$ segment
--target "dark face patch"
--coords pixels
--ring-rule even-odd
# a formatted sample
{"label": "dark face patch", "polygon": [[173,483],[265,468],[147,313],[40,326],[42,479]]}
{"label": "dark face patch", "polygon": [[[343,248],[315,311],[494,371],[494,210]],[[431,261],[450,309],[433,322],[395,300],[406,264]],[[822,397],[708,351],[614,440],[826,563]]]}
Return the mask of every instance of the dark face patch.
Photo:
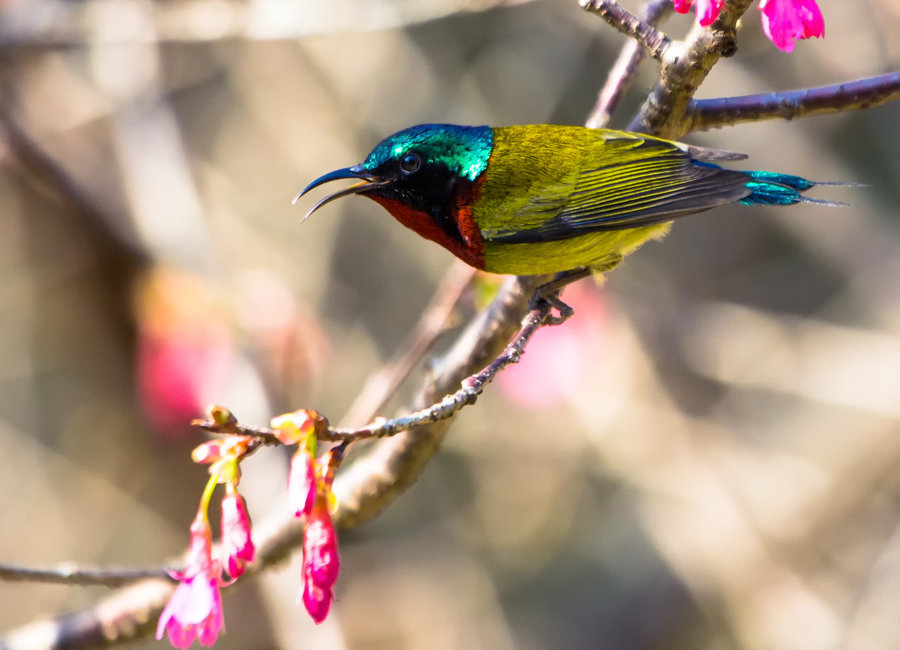
{"label": "dark face patch", "polygon": [[375,177],[391,180],[389,185],[369,193],[407,204],[412,210],[428,215],[441,230],[452,240],[463,246],[465,242],[455,218],[456,197],[461,187],[472,185],[471,181],[460,177],[443,162],[428,162],[423,155],[413,151],[408,151],[398,159],[391,158],[370,171]]}

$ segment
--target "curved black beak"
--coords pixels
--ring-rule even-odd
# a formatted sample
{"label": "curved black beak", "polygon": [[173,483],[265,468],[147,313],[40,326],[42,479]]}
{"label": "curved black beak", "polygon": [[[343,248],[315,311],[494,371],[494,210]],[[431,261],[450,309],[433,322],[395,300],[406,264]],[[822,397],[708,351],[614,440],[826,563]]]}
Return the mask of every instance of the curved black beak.
{"label": "curved black beak", "polygon": [[294,198],[293,203],[295,203],[310,190],[325,183],[342,179],[351,179],[363,181],[326,196],[315,204],[304,216],[303,221],[322,206],[338,198],[353,194],[357,194],[388,185],[390,181],[377,178],[368,173],[361,165],[340,169],[327,173],[313,181]]}

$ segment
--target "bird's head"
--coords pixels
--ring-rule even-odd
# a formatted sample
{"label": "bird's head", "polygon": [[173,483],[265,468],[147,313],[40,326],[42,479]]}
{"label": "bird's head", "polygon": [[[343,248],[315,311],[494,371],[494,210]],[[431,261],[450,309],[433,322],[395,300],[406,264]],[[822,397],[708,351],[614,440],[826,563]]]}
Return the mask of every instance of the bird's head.
{"label": "bird's head", "polygon": [[387,205],[395,204],[435,219],[445,218],[460,185],[473,183],[483,172],[487,166],[493,143],[492,130],[486,126],[475,127],[440,124],[429,124],[411,127],[390,136],[378,144],[361,164],[327,173],[312,182],[300,193],[295,201],[314,188],[333,180],[350,179],[360,182],[328,195],[311,208],[305,218],[324,205],[338,198],[352,194],[365,195]]}

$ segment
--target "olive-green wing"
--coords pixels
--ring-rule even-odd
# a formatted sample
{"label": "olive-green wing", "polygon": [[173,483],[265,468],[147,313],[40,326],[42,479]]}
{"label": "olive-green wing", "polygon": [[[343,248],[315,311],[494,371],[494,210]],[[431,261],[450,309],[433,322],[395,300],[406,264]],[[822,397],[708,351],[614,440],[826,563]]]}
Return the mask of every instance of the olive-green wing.
{"label": "olive-green wing", "polygon": [[634,134],[606,131],[598,138],[552,180],[544,173],[544,185],[533,189],[530,198],[516,209],[509,222],[513,227],[487,229],[483,234],[487,241],[507,243],[530,243],[563,239],[591,232],[634,228],[659,223],[741,199],[749,193],[746,184],[749,179],[743,172],[721,168],[704,160],[733,159],[741,155],[703,149]]}

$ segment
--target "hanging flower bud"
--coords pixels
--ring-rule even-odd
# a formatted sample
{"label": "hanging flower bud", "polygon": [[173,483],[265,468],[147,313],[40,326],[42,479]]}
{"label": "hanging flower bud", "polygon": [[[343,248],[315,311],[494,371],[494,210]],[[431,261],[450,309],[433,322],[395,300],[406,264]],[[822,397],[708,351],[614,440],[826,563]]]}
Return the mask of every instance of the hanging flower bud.
{"label": "hanging flower bud", "polygon": [[244,499],[230,483],[226,487],[227,491],[221,502],[221,526],[222,530],[221,545],[225,566],[230,576],[236,578],[243,574],[247,563],[251,563],[254,558],[255,550],[251,533],[251,524]]}
{"label": "hanging flower bud", "polygon": [[319,493],[314,505],[308,516],[303,539],[303,562],[302,566],[303,588],[301,599],[308,612],[316,623],[322,622],[328,614],[333,598],[333,587],[337,579],[340,565],[337,537],[328,507],[329,498],[325,493]]}
{"label": "hanging flower bud", "polygon": [[176,576],[181,581],[159,619],[156,636],[159,641],[167,633],[171,644],[177,648],[188,648],[197,638],[203,646],[213,646],[224,623],[220,591],[221,579],[221,568],[218,562],[213,561],[211,555],[211,533],[204,508],[197,516],[190,529],[190,547],[187,565],[183,573]]}
{"label": "hanging flower bud", "polygon": [[315,585],[309,576],[304,576],[304,587],[301,598],[305,608],[315,623],[319,624],[325,620],[329,612],[334,597],[332,589],[323,589]]}
{"label": "hanging flower bud", "polygon": [[317,498],[314,508],[308,516],[303,539],[303,557],[304,574],[308,572],[314,584],[321,588],[331,588],[337,580],[340,562],[336,532],[327,505],[327,498],[322,495]]}

